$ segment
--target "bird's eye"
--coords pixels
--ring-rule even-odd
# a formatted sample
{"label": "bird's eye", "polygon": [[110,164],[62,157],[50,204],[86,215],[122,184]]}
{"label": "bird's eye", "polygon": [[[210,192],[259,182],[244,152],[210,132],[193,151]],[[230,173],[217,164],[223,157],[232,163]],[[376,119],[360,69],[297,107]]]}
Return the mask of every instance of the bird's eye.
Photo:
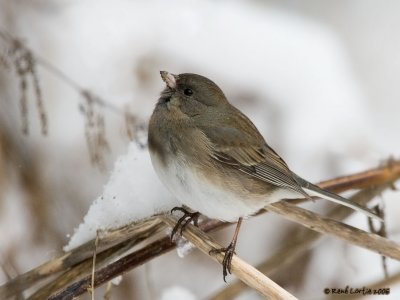
{"label": "bird's eye", "polygon": [[189,88],[185,88],[187,89],[184,89],[184,93],[186,96],[190,96],[193,95],[193,90]]}

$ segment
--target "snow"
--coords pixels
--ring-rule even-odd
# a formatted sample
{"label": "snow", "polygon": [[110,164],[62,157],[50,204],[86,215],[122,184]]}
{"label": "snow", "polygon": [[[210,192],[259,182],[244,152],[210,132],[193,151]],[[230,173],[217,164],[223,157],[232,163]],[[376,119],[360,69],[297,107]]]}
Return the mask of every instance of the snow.
{"label": "snow", "polygon": [[113,229],[161,212],[167,211],[178,205],[168,191],[161,184],[152,168],[149,154],[147,150],[143,149],[134,142],[129,145],[128,153],[120,157],[116,162],[108,183],[104,186],[103,193],[94,201],[84,219],[72,236],[68,244],[63,250],[67,251],[91,239],[95,238],[97,230]]}
{"label": "snow", "polygon": [[123,276],[121,275],[119,276],[118,276],[112,279],[111,281],[113,285],[118,286],[121,282],[123,278]]}
{"label": "snow", "polygon": [[192,243],[183,238],[178,238],[177,243],[177,253],[180,258],[183,258],[191,252],[195,247]]}
{"label": "snow", "polygon": [[185,288],[183,287],[177,286],[173,286],[166,289],[162,292],[162,294],[160,300],[195,300],[196,298],[192,293]]}

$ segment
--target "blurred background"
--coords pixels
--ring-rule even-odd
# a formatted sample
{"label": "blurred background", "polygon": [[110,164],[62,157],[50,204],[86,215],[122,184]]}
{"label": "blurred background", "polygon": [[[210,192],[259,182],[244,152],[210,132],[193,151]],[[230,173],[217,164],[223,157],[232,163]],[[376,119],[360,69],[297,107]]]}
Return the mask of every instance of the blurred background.
{"label": "blurred background", "polygon": [[[159,76],[160,69],[176,73],[190,72],[204,75],[215,81],[224,91],[230,101],[250,117],[271,145],[287,162],[295,172],[315,182],[376,167],[392,156],[399,159],[400,147],[400,33],[400,1],[390,0],[381,3],[371,0],[332,1],[288,0],[217,1],[183,0],[158,1],[98,0],[0,0],[0,264],[0,284],[60,254],[71,233],[82,221],[91,203],[101,192],[108,179],[115,160],[126,152],[130,139],[145,145],[147,121],[164,85]],[[323,287],[361,287],[385,278],[380,256],[332,238],[324,238],[299,261],[271,277],[301,299],[324,299]],[[112,299],[206,299],[225,286],[220,267],[195,250],[182,259],[174,251],[130,272],[113,291]],[[241,257],[255,265],[264,261],[298,226],[271,214],[249,219],[242,227],[237,250]],[[381,197],[386,213],[388,236],[394,240],[400,241],[400,193],[389,191]],[[357,213],[347,223],[368,230],[366,219]],[[222,243],[229,242],[233,227],[214,235]],[[378,298],[400,299],[400,287],[398,283],[391,286],[391,295]],[[389,275],[400,271],[400,263],[388,259]],[[246,291],[236,299],[261,299],[255,292]],[[330,205],[322,202],[312,207],[322,211]],[[172,277],[159,270],[170,270]],[[12,39],[17,36],[24,46]],[[96,296],[102,299],[101,288]]]}

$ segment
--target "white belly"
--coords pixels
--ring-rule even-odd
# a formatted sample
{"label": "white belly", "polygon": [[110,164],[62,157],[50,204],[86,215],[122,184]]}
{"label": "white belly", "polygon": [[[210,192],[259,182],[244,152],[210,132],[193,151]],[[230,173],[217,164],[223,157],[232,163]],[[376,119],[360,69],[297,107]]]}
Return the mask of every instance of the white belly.
{"label": "white belly", "polygon": [[250,215],[261,209],[264,205],[261,202],[260,207],[249,207],[244,200],[240,197],[224,190],[206,180],[202,179],[199,175],[192,171],[183,163],[175,163],[171,161],[166,166],[159,161],[155,156],[151,155],[153,165],[161,181],[178,200],[178,201],[194,210],[209,217],[226,221],[237,221],[238,218]]}
{"label": "white belly", "polygon": [[173,195],[183,204],[189,207],[193,210],[205,215],[210,218],[213,218],[231,222],[236,221],[240,217],[245,217],[255,213],[269,203],[275,202],[285,198],[298,198],[298,194],[277,192],[270,195],[260,196],[255,196],[251,199],[245,199],[241,196],[225,190],[207,180],[201,175],[189,169],[183,159],[171,161],[165,165],[154,155],[151,152],[151,157],[154,168],[160,179]]}

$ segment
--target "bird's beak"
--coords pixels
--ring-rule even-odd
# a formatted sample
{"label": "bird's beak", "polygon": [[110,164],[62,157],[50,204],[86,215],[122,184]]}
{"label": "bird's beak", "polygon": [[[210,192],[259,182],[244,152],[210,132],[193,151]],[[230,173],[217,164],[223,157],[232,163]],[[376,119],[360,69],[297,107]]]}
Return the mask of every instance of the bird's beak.
{"label": "bird's beak", "polygon": [[166,83],[169,88],[174,89],[176,88],[176,75],[170,73],[166,71],[160,71],[161,76],[163,81]]}

